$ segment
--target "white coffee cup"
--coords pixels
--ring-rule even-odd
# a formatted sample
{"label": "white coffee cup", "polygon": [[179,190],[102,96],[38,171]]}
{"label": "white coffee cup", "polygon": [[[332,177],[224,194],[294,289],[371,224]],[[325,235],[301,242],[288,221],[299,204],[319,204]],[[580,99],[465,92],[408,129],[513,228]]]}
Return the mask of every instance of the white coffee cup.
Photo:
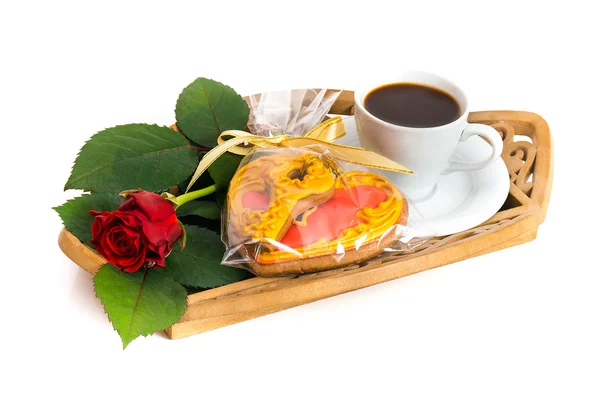
{"label": "white coffee cup", "polygon": [[[463,91],[453,83],[439,76],[427,72],[415,71],[400,72],[396,79],[376,81],[372,84],[360,87],[355,92],[355,118],[361,146],[396,161],[413,171],[414,175],[391,173],[385,173],[409,198],[416,201],[423,200],[432,194],[440,175],[460,171],[467,171],[481,169],[498,159],[502,152],[503,144],[500,136],[496,130],[489,126],[480,124],[472,124],[467,122],[469,112],[467,99]],[[365,98],[373,89],[389,84],[402,82],[419,84],[436,88],[445,92],[454,98],[459,103],[461,115],[457,120],[441,126],[417,128],[392,124],[377,118],[366,110],[364,104]],[[455,162],[450,160],[459,143],[475,135],[482,137],[492,146],[492,153],[489,158],[475,163]]]}

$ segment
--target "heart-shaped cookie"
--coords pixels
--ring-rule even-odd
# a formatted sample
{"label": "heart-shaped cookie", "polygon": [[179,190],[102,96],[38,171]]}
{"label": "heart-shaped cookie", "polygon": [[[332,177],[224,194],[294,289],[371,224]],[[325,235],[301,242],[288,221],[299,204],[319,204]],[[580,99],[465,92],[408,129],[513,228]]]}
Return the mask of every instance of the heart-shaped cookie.
{"label": "heart-shaped cookie", "polygon": [[335,180],[330,165],[309,152],[299,156],[270,154],[251,161],[239,170],[232,181],[228,195],[228,246],[239,251],[253,272],[262,276],[273,276],[311,272],[330,269],[362,261],[377,255],[397,240],[407,219],[408,209],[405,198],[387,179],[374,173],[359,171],[343,172]]}

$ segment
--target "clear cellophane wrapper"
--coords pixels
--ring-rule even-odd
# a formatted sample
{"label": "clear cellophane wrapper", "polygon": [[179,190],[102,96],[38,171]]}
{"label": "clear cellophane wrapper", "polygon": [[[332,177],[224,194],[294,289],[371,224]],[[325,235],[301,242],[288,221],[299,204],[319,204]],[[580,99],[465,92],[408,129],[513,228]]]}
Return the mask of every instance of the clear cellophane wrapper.
{"label": "clear cellophane wrapper", "polygon": [[[222,264],[247,269],[260,276],[279,276],[323,271],[362,262],[387,252],[410,252],[434,234],[407,197],[387,179],[375,170],[336,160],[335,148],[316,144],[299,148],[281,147],[257,147],[245,156],[231,182],[223,215],[222,238],[227,248]],[[263,136],[303,136],[325,118],[339,93],[325,90],[296,90],[264,94],[250,98],[251,114],[248,126],[252,133]]]}
{"label": "clear cellophane wrapper", "polygon": [[340,91],[321,89],[322,90],[305,89],[295,90],[277,91],[249,96],[250,111],[248,127],[253,134],[261,136],[271,136],[284,135],[292,137],[298,137],[303,136],[316,126],[321,123],[339,96]]}

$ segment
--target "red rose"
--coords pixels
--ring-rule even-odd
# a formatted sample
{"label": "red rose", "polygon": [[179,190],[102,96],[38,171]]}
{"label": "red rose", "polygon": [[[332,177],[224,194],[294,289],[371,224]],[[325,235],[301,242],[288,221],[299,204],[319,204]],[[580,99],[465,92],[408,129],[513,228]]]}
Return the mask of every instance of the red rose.
{"label": "red rose", "polygon": [[90,215],[96,216],[92,225],[92,232],[93,238],[91,242],[105,259],[118,268],[127,272],[135,272],[146,263],[153,263],[161,268],[165,266],[165,257],[170,253],[172,246],[179,238],[183,231],[179,223],[172,203],[155,193],[141,191],[129,194],[116,211],[104,212],[90,211]]}

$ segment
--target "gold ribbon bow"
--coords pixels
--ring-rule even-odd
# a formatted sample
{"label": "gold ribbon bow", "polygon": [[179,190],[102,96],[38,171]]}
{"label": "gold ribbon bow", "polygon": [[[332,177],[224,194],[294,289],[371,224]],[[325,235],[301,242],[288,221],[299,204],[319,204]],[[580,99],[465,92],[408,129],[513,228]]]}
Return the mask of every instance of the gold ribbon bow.
{"label": "gold ribbon bow", "polygon": [[[218,138],[218,145],[204,155],[186,189],[186,193],[196,181],[216,159],[226,152],[242,155],[248,155],[254,147],[275,147],[298,148],[318,144],[330,149],[329,155],[337,160],[363,166],[401,173],[412,174],[412,172],[403,166],[385,157],[365,149],[331,143],[333,141],[342,137],[346,134],[345,126],[341,117],[336,116],[318,125],[302,137],[290,137],[283,135],[268,137],[254,135],[244,131],[236,130],[223,131]],[[231,137],[227,141],[223,137]]]}

